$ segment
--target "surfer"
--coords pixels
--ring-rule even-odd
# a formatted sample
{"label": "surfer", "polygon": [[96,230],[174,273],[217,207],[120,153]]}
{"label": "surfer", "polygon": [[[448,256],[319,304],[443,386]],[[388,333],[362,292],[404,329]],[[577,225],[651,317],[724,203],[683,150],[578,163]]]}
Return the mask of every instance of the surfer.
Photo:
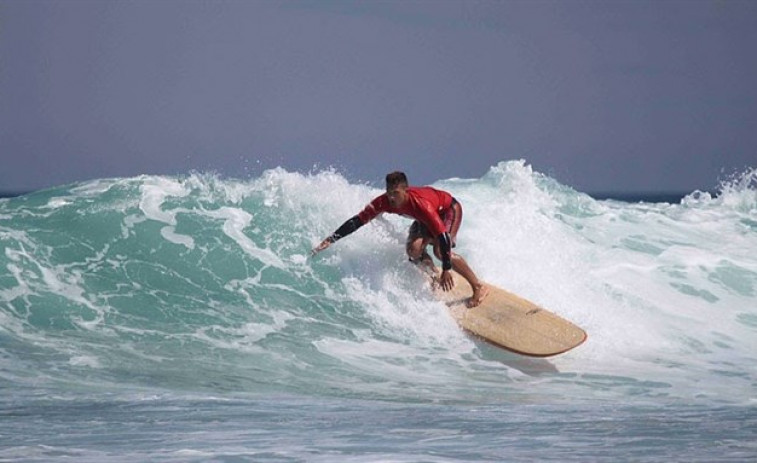
{"label": "surfer", "polygon": [[406,251],[412,263],[424,265],[432,274],[436,276],[436,267],[426,249],[429,244],[433,245],[435,255],[442,263],[442,271],[438,281],[444,291],[452,290],[455,281],[449,271],[453,269],[467,280],[474,292],[467,303],[468,307],[477,307],[489,292],[488,287],[480,281],[464,259],[451,251],[456,246],[456,236],[462,220],[462,207],[458,201],[447,192],[430,187],[409,187],[406,175],[398,171],[386,175],[386,192],[372,200],[362,211],[345,222],[333,233],[312,250],[313,255],[321,252],[338,240],[352,233],[365,224],[384,212],[398,214],[415,219],[410,227],[406,245]]}

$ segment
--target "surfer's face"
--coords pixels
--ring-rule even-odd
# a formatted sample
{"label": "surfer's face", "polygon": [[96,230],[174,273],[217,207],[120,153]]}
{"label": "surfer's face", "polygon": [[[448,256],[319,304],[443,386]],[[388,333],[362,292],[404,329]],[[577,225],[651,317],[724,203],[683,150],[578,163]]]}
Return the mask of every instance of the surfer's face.
{"label": "surfer's face", "polygon": [[407,187],[404,185],[398,185],[387,189],[387,197],[389,202],[392,207],[397,208],[403,206],[407,199]]}

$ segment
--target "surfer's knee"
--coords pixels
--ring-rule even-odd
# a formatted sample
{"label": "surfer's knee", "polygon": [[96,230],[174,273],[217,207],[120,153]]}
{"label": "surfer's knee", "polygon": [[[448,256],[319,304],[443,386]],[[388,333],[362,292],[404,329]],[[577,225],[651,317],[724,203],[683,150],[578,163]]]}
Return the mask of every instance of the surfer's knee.
{"label": "surfer's knee", "polygon": [[418,246],[413,245],[409,243],[408,242],[408,246],[406,246],[406,253],[412,262],[413,259],[419,259],[422,255],[423,250]]}
{"label": "surfer's knee", "polygon": [[432,261],[430,256],[423,248],[420,252],[416,253],[412,253],[408,252],[408,258],[410,262],[416,265],[420,264],[427,261]]}
{"label": "surfer's knee", "polygon": [[414,240],[408,240],[406,247],[406,251],[407,255],[411,258],[421,258],[425,251],[425,242],[421,239]]}
{"label": "surfer's knee", "polygon": [[414,256],[409,256],[408,259],[412,264],[417,265],[421,264],[423,261],[423,256],[413,257]]}

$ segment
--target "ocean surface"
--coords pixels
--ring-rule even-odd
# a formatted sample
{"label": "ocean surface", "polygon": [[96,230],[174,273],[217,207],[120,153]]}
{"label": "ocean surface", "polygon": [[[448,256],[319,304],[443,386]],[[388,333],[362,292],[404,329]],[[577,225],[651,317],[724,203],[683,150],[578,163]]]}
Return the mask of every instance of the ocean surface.
{"label": "ocean surface", "polygon": [[550,359],[529,359],[494,347],[461,332],[404,255],[403,244],[409,219],[385,215],[313,258],[308,251],[382,190],[350,182],[334,170],[302,174],[274,168],[246,181],[199,174],[93,180],[0,200],[0,461],[170,462],[519,462],[524,461],[757,462],[757,168],[732,177],[714,193],[692,192],[675,202],[639,202],[592,198],[534,170],[521,160],[494,165],[481,179],[443,179],[433,185],[452,192],[465,207],[457,249],[484,279],[534,301],[581,326],[590,334],[586,344]]}

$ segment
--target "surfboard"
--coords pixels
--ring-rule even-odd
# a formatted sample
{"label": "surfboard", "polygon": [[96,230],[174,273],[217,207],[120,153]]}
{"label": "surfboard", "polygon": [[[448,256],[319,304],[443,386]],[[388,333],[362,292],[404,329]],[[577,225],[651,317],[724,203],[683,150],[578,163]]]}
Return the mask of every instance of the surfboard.
{"label": "surfboard", "polygon": [[587,338],[586,332],[575,324],[527,300],[489,283],[490,293],[479,306],[470,309],[465,305],[472,293],[472,289],[466,280],[452,270],[455,285],[451,291],[446,292],[439,288],[435,289],[435,295],[447,305],[453,317],[463,329],[495,345],[519,354],[536,357],[549,357],[566,352],[582,344]]}

